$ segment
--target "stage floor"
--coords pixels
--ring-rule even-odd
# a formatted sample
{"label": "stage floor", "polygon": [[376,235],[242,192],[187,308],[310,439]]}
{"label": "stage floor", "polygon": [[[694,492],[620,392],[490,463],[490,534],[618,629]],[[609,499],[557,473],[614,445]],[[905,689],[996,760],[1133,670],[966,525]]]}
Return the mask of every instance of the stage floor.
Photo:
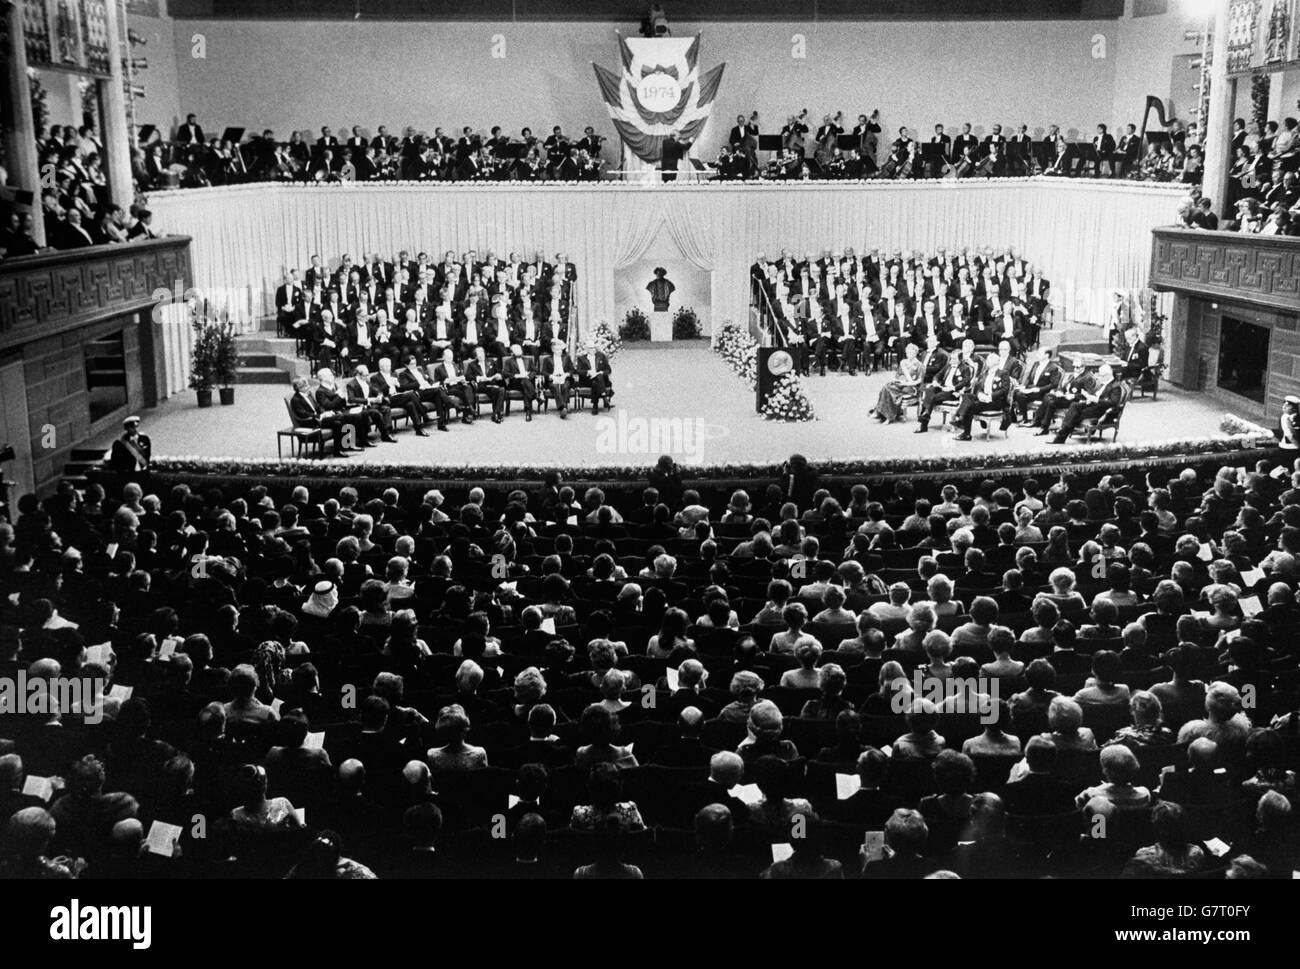
{"label": "stage floor", "polygon": [[[355,464],[378,462],[422,466],[611,466],[652,464],[661,453],[672,453],[681,464],[775,463],[798,451],[813,460],[927,457],[943,454],[1053,452],[1049,437],[1035,437],[1032,430],[1013,426],[1005,439],[996,429],[987,441],[975,424],[973,442],[956,442],[947,429],[934,425],[926,435],[914,434],[914,421],[881,426],[867,415],[888,375],[854,376],[835,374],[805,379],[818,420],[797,424],[766,421],[754,411],[754,393],[708,348],[626,349],[612,360],[616,393],[613,411],[575,412],[562,422],[553,410],[526,424],[519,404],[501,426],[485,418],[470,427],[455,422],[449,431],[420,438],[404,429],[397,442],[346,458]],[[184,392],[143,414],[142,430],[152,438],[154,457],[276,458],[276,430],[288,426],[283,401],[288,385],[239,385],[234,406],[199,410],[192,392]],[[1135,398],[1127,408],[1119,440],[1132,442],[1218,435],[1223,405],[1204,395],[1165,386],[1157,399]]]}

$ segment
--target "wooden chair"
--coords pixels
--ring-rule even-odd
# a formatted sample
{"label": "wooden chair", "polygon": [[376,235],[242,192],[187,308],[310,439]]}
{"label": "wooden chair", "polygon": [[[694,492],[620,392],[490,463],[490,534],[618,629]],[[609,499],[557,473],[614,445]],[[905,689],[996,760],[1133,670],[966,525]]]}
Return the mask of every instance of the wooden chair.
{"label": "wooden chair", "polygon": [[1099,440],[1106,430],[1112,431],[1112,441],[1117,440],[1118,430],[1123,413],[1133,391],[1133,384],[1124,381],[1121,385],[1121,397],[1118,405],[1099,417],[1083,421],[1076,430],[1076,434],[1082,433],[1086,441],[1091,442],[1094,438]]}
{"label": "wooden chair", "polygon": [[333,440],[335,432],[329,428],[308,426],[295,418],[291,405],[291,396],[285,396],[284,402],[291,424],[290,428],[277,431],[277,453],[279,454],[281,441],[286,437],[290,440],[291,456],[297,457],[301,456],[304,448],[313,448],[315,452],[313,456],[323,459],[325,442]]}
{"label": "wooden chair", "polygon": [[1147,363],[1135,380],[1133,390],[1140,396],[1144,396],[1148,390],[1153,401],[1157,399],[1159,382],[1166,369],[1163,344],[1148,348]]}

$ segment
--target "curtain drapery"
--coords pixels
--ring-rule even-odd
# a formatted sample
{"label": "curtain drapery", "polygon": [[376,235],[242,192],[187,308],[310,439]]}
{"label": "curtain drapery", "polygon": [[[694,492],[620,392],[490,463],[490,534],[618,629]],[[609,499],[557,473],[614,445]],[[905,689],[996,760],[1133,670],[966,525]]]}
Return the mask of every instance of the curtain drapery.
{"label": "curtain drapery", "polygon": [[805,254],[852,246],[860,251],[1013,246],[1051,281],[1059,319],[1103,324],[1115,289],[1135,290],[1147,285],[1152,227],[1174,223],[1182,187],[1158,184],[1040,178],[981,181],[738,183],[635,185],[613,182],[537,186],[525,184],[350,184],[299,186],[273,183],[154,193],[148,201],[159,231],[193,236],[192,263],[197,289],[251,328],[256,317],[273,311],[273,294],[287,267],[305,267],[313,253],[334,266],[345,252],[358,262],[371,250],[390,258],[401,250],[428,251],[435,262],[444,250],[531,254],[567,254],[578,268],[576,303],[581,334],[602,319],[614,325],[614,275],[645,252],[664,222],[684,257],[699,268],[713,270],[712,331],[723,321],[747,319],[749,266],[757,252]]}

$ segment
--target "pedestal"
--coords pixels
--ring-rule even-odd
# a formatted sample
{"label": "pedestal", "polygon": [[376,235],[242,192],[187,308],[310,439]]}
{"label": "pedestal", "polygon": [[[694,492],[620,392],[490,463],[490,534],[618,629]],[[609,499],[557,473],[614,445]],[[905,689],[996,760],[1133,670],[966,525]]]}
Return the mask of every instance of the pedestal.
{"label": "pedestal", "polygon": [[652,311],[648,313],[650,325],[651,342],[667,342],[673,340],[672,313],[668,311],[658,312]]}

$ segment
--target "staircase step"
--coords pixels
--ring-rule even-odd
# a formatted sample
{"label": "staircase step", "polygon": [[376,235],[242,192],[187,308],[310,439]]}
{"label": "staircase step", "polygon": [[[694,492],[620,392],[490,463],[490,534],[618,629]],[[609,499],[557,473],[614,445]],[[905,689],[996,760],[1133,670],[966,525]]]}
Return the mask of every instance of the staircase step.
{"label": "staircase step", "polygon": [[272,353],[250,353],[248,354],[242,354],[240,358],[240,364],[241,368],[268,368],[277,366],[277,355]]}
{"label": "staircase step", "polygon": [[236,372],[236,384],[291,384],[291,378],[289,373],[277,367],[242,367]]}

